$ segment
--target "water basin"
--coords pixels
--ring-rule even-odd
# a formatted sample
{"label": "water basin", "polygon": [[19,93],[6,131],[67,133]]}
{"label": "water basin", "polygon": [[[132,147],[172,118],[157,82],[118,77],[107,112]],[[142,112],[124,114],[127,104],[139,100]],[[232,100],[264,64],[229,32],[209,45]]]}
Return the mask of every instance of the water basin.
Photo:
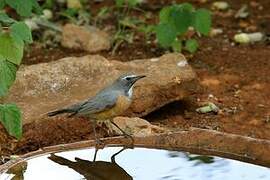
{"label": "water basin", "polygon": [[184,152],[144,148],[124,149],[121,147],[107,147],[96,152],[94,148],[56,153],[55,154],[45,155],[31,159],[26,162],[22,162],[1,175],[0,180],[10,180],[13,178],[28,180],[79,180],[83,179],[100,180],[126,180],[130,179],[141,180],[223,180],[270,180],[270,172],[269,168],[233,160],[218,157],[197,155]]}

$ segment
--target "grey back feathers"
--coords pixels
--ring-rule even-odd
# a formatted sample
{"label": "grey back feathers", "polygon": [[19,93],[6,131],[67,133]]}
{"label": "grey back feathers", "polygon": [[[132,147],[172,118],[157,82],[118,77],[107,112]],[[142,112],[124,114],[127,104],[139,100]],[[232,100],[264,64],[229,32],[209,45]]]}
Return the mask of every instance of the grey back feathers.
{"label": "grey back feathers", "polygon": [[105,88],[98,93],[93,97],[83,102],[78,103],[68,107],[64,109],[59,110],[48,113],[48,116],[54,116],[58,114],[65,113],[70,113],[70,116],[73,116],[77,114],[79,115],[83,115],[94,114],[100,112],[101,112],[114,106],[116,102],[119,95],[125,96],[131,99],[132,95],[132,89],[135,82],[146,76],[141,76],[130,74],[126,75],[122,75],[110,85]]}

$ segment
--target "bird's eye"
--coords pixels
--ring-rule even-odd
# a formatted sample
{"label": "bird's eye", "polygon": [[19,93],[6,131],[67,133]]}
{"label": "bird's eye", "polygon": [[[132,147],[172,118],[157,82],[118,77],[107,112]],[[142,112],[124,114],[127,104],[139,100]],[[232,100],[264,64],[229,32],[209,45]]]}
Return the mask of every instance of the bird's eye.
{"label": "bird's eye", "polygon": [[129,81],[132,79],[130,77],[126,77],[126,80]]}

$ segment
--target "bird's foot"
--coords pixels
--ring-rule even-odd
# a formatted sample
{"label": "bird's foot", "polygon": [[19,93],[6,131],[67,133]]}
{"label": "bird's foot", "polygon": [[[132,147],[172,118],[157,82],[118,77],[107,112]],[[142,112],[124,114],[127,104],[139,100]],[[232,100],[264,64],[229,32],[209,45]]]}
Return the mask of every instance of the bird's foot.
{"label": "bird's foot", "polygon": [[125,145],[125,148],[134,148],[134,138],[130,135],[125,133],[124,136],[124,137],[129,139],[129,143]]}
{"label": "bird's foot", "polygon": [[96,139],[95,142],[95,148],[98,149],[103,149],[104,148],[106,144],[101,140],[100,139]]}

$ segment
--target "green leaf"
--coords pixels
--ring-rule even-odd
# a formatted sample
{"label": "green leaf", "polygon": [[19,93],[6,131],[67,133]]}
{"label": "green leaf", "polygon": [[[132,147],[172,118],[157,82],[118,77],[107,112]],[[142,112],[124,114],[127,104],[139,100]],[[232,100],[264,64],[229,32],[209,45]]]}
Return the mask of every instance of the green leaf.
{"label": "green leaf", "polygon": [[102,7],[99,11],[97,15],[96,14],[96,18],[104,18],[110,11],[109,7]]}
{"label": "green leaf", "polygon": [[54,5],[54,0],[44,0],[46,1],[42,4],[42,8],[45,9],[52,9]]}
{"label": "green leaf", "polygon": [[185,8],[181,6],[181,8],[176,8],[172,10],[171,15],[173,19],[173,21],[176,27],[177,31],[180,35],[184,34],[192,24],[192,12],[188,9],[190,8]]}
{"label": "green leaf", "polygon": [[183,3],[178,6],[179,7],[186,10],[190,12],[194,10],[193,6],[191,5],[193,4],[187,3]]}
{"label": "green leaf", "polygon": [[124,4],[125,0],[115,0],[116,6],[118,7],[122,7]]}
{"label": "green leaf", "polygon": [[31,16],[32,12],[32,10],[39,14],[43,13],[39,5],[36,0],[5,0],[7,4],[11,7],[16,10],[16,11],[20,16],[24,16],[26,17]]}
{"label": "green leaf", "polygon": [[9,17],[6,13],[2,12],[0,12],[0,22],[4,23],[5,24],[11,24],[17,21],[15,21],[15,20]]}
{"label": "green leaf", "polygon": [[67,16],[74,17],[78,14],[78,9],[70,8],[68,8],[62,13]]}
{"label": "green leaf", "polygon": [[194,13],[194,17],[193,26],[196,30],[204,35],[208,35],[209,31],[210,33],[211,23],[211,15],[210,11],[209,11],[205,9],[199,9]]}
{"label": "green leaf", "polygon": [[138,25],[138,29],[139,31],[144,33],[145,34],[150,34],[154,32],[155,26],[153,25],[149,25],[143,24],[139,26]]}
{"label": "green leaf", "polygon": [[16,10],[17,13],[22,16],[29,16],[31,15],[32,7],[32,1],[30,0],[6,0],[6,3],[11,7]]}
{"label": "green leaf", "polygon": [[162,9],[159,14],[159,17],[160,23],[168,23],[169,21],[171,11],[172,7],[173,6],[169,6],[162,8]]}
{"label": "green leaf", "polygon": [[181,52],[182,48],[182,42],[177,39],[175,39],[175,40],[171,45],[174,52]]}
{"label": "green leaf", "polygon": [[0,97],[3,96],[5,96],[7,94],[8,90],[14,81],[15,81],[17,68],[14,64],[9,62],[6,60],[1,56],[0,57]]}
{"label": "green leaf", "polygon": [[199,45],[198,44],[197,40],[193,39],[190,39],[186,41],[185,45],[185,49],[189,51],[191,53],[193,53],[197,51]]}
{"label": "green leaf", "polygon": [[177,35],[177,33],[174,27],[170,26],[172,25],[168,23],[162,23],[158,25],[157,25],[155,29],[157,38],[159,43],[160,43],[162,47],[168,47],[172,44],[175,39]]}
{"label": "green leaf", "polygon": [[16,22],[18,23],[14,23],[11,27],[11,36],[17,39],[17,38],[21,40],[26,42],[27,43],[31,43],[33,42],[30,28],[23,22]]}
{"label": "green leaf", "polygon": [[9,134],[19,139],[22,137],[22,128],[21,113],[19,108],[14,104],[3,104],[5,105],[0,105],[0,120],[6,129]]}
{"label": "green leaf", "polygon": [[43,10],[39,4],[38,4],[37,0],[30,0],[32,3],[32,12],[33,10],[36,14],[41,15],[43,14]]}
{"label": "green leaf", "polygon": [[0,0],[0,10],[4,8],[5,6],[5,0]]}
{"label": "green leaf", "polygon": [[132,8],[135,7],[137,7],[135,6],[141,2],[138,0],[127,0],[128,6]]}
{"label": "green leaf", "polygon": [[138,24],[140,23],[137,19],[133,19],[129,17],[125,17],[125,18],[119,20],[119,23],[124,27],[132,28],[136,29]]}
{"label": "green leaf", "polygon": [[11,62],[17,65],[19,65],[21,62],[23,55],[23,50],[24,44],[22,40],[11,38],[13,37],[6,33],[0,35],[0,55],[1,55],[6,59]]}

